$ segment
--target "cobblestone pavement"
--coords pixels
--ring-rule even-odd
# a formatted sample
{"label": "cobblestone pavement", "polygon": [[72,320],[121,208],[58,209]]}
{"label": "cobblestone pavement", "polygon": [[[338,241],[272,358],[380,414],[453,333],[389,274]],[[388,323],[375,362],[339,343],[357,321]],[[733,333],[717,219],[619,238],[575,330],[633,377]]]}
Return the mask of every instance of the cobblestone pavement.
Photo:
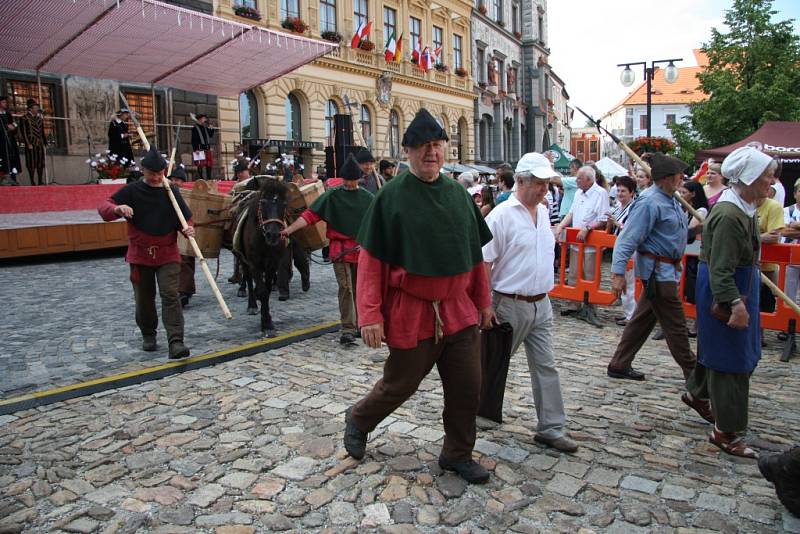
{"label": "cobblestone pavement", "polygon": [[[502,426],[480,420],[476,454],[493,475],[487,486],[468,486],[451,474],[442,474],[436,463],[442,439],[442,395],[436,372],[424,381],[419,391],[371,435],[366,458],[357,463],[344,455],[341,444],[345,408],[366,393],[381,373],[380,352],[358,347],[342,348],[333,334],[261,354],[143,384],[0,417],[0,532],[207,533],[223,534],[284,531],[337,533],[363,531],[396,533],[417,532],[800,532],[800,520],[787,515],[753,461],[729,458],[705,441],[710,427],[680,402],[681,374],[663,342],[648,341],[636,363],[647,375],[647,382],[608,381],[604,369],[621,329],[615,326],[597,329],[557,316],[554,335],[571,433],[582,447],[576,455],[564,455],[534,443],[535,418],[524,355],[516,354],[512,361]],[[762,451],[778,451],[800,441],[797,403],[800,393],[800,365],[779,363],[774,335],[751,384],[751,440]],[[613,309],[600,313],[606,322]]]}
{"label": "cobblestone pavement", "polygon": [[[161,350],[155,354],[141,351],[141,336],[134,319],[133,293],[128,276],[129,271],[121,252],[103,255],[78,255],[34,262],[24,261],[0,266],[0,297],[4,310],[0,333],[0,399],[24,393],[146,367],[165,362],[167,345],[163,327],[159,324],[158,340]],[[186,341],[194,356],[261,339],[259,316],[246,315],[246,299],[236,297],[237,286],[226,282],[233,270],[231,253],[223,249],[217,282],[235,318],[230,322],[224,318],[198,265],[195,277],[198,292],[185,310]],[[312,289],[306,294],[300,290],[300,275],[296,273],[290,285],[290,301],[279,302],[274,292],[270,300],[270,308],[279,334],[338,319],[338,305],[335,297],[336,283],[331,266],[312,263]],[[216,259],[208,260],[212,273],[216,270]]]}

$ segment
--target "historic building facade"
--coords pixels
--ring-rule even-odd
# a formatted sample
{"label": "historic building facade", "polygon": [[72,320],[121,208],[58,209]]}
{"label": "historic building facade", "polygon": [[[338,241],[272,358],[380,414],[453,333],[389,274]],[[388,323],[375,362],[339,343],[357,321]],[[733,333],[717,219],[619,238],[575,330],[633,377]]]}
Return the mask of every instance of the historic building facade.
{"label": "historic building facade", "polygon": [[[428,2],[417,0],[313,0],[220,0],[216,7],[216,15],[245,22],[240,15],[243,5],[253,10],[248,14],[266,27],[288,31],[282,26],[308,27],[304,34],[313,38],[341,39],[340,48],[308,65],[240,95],[239,99],[218,99],[224,151],[233,155],[232,147],[240,142],[251,146],[261,146],[268,142],[272,153],[291,153],[303,163],[307,176],[325,162],[324,147],[332,143],[333,119],[334,114],[351,114],[355,143],[369,146],[376,158],[402,158],[401,145],[402,134],[418,109],[424,106],[439,119],[451,138],[447,162],[471,162],[475,160],[473,121],[471,1],[455,0]],[[415,40],[431,50],[441,49],[436,68],[425,72],[409,59]],[[373,23],[368,39],[372,44],[353,49],[350,41],[361,23]],[[387,61],[384,55],[385,45],[392,35],[402,38],[400,61]]]}

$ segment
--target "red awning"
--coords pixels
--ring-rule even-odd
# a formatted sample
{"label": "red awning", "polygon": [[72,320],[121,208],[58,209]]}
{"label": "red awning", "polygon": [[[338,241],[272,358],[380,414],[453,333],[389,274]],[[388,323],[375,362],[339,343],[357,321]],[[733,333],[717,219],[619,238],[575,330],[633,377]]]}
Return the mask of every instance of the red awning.
{"label": "red awning", "polygon": [[220,96],[233,96],[290,72],[336,48],[337,44],[247,25],[152,0],[0,0],[0,20],[5,21],[0,30],[0,68],[37,71],[160,85]]}
{"label": "red awning", "polygon": [[745,146],[749,143],[754,142],[760,143],[763,148],[763,152],[771,156],[780,158],[785,164],[800,165],[800,122],[780,121],[768,121],[752,134],[739,142],[730,145],[699,151],[696,155],[696,161],[699,163],[709,158],[713,158],[718,161],[722,160],[735,149]]}

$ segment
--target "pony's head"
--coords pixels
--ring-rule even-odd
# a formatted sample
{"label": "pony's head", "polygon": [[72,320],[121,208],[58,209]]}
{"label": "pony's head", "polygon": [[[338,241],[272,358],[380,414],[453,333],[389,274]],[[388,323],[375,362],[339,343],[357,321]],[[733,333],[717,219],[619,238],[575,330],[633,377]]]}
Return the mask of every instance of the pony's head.
{"label": "pony's head", "polygon": [[280,232],[286,227],[285,218],[287,207],[287,189],[285,184],[277,180],[267,179],[261,183],[258,203],[257,218],[260,230],[265,240],[266,245],[271,247],[278,246],[281,242]]}

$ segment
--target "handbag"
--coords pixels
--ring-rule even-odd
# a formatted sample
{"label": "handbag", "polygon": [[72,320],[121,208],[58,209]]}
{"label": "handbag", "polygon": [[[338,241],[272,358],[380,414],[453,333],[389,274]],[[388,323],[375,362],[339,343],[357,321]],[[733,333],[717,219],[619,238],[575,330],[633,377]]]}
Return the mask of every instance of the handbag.
{"label": "handbag", "polygon": [[481,363],[482,379],[478,415],[502,424],[502,410],[507,376],[510,363],[513,335],[513,329],[510,323],[506,322],[481,332]]}

